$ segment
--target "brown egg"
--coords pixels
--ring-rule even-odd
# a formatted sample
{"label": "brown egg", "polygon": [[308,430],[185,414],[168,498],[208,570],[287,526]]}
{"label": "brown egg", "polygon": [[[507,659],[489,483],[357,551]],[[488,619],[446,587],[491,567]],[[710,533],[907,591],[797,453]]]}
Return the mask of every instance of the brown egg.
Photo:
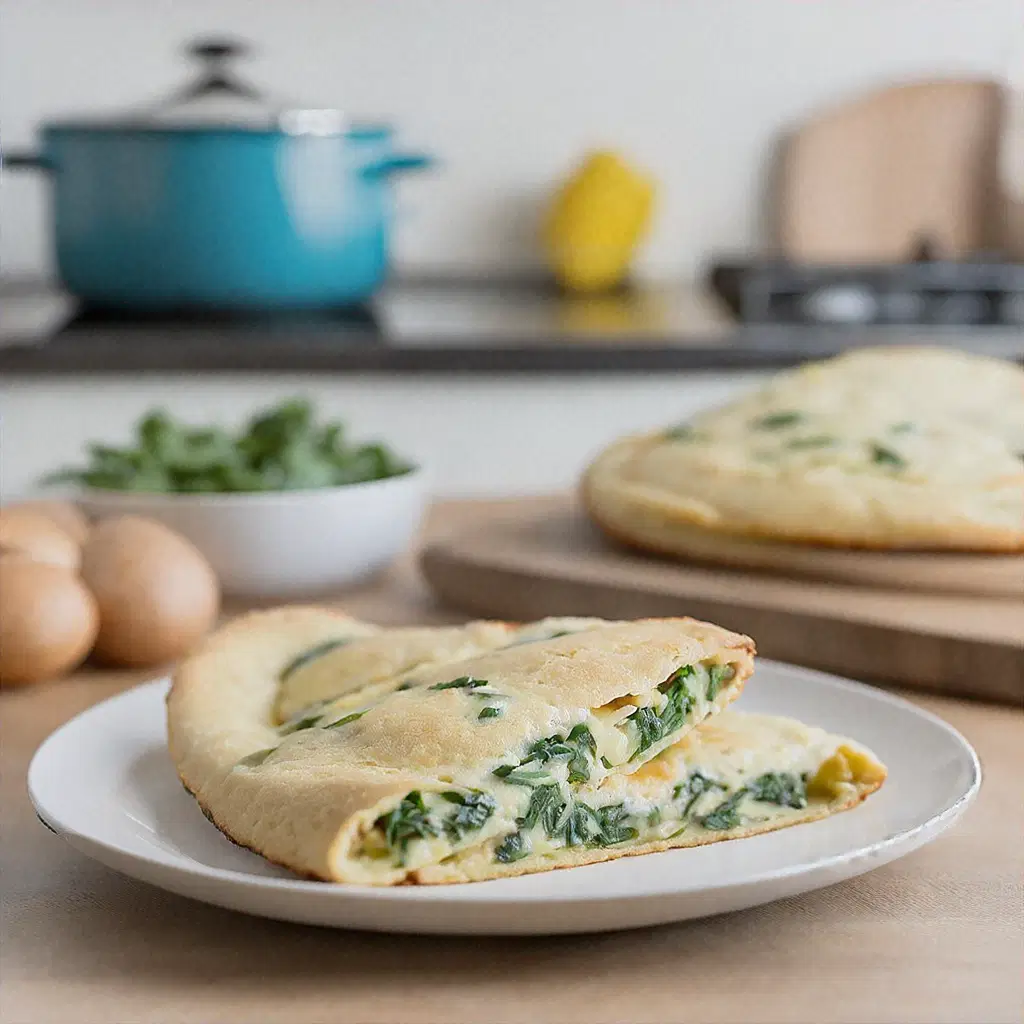
{"label": "brown egg", "polygon": [[144,666],[161,663],[186,653],[213,626],[219,610],[219,587],[211,566],[191,543],[159,522],[141,517],[125,516],[101,521],[93,528],[83,549],[81,576],[99,603],[100,627],[94,653],[100,659],[121,665]]}
{"label": "brown egg", "polygon": [[79,664],[88,654],[97,635],[99,620],[97,605],[93,597],[75,574],[65,568],[32,560],[24,555],[11,554],[0,557],[0,686],[21,685],[60,676]]}
{"label": "brown egg", "polygon": [[50,518],[35,511],[23,509],[17,505],[0,509],[0,553],[20,553],[36,561],[44,562],[73,570],[78,568],[81,558],[81,547]]}
{"label": "brown egg", "polygon": [[40,499],[20,502],[5,507],[2,511],[15,510],[40,515],[51,520],[78,544],[83,544],[90,530],[90,524],[86,516],[75,504],[65,501]]}

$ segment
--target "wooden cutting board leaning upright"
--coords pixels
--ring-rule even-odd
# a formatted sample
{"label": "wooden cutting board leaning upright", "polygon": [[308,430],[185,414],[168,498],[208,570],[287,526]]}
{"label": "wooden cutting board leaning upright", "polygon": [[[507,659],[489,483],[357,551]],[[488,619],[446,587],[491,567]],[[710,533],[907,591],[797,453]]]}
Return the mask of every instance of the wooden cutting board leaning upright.
{"label": "wooden cutting board leaning upright", "polygon": [[956,260],[999,248],[1006,242],[1004,225],[1009,211],[998,181],[998,154],[1004,103],[1003,89],[995,81],[947,80],[889,87],[822,113],[795,132],[785,145],[780,184],[778,234],[783,255],[796,262],[844,264],[901,262],[912,258],[919,245],[926,241],[937,256]]}
{"label": "wooden cutting board leaning upright", "polygon": [[751,544],[720,539],[695,548],[693,560],[664,560],[615,546],[598,534],[570,497],[561,496],[490,503],[474,525],[432,542],[421,555],[421,568],[429,584],[442,599],[469,614],[523,620],[552,615],[595,615],[613,619],[690,614],[754,636],[760,655],[866,680],[915,687],[1020,706],[1024,700],[1024,556],[834,551],[804,546]]}

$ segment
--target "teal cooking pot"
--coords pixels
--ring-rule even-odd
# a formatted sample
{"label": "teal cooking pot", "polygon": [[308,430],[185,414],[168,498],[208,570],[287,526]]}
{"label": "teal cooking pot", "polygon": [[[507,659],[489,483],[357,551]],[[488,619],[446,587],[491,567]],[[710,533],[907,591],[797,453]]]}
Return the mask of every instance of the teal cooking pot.
{"label": "teal cooking pot", "polygon": [[225,64],[241,50],[234,42],[202,42],[189,48],[206,65],[201,79],[171,100],[148,112],[114,122],[67,121],[45,124],[39,154],[3,153],[4,168],[31,168],[46,174],[52,182],[55,249],[60,278],[69,290],[89,305],[151,311],[200,310],[276,310],[336,307],[363,302],[380,286],[387,272],[392,212],[392,178],[399,173],[428,166],[428,156],[396,152],[389,126],[351,124],[339,111],[280,106],[268,108],[256,91],[230,74]]}

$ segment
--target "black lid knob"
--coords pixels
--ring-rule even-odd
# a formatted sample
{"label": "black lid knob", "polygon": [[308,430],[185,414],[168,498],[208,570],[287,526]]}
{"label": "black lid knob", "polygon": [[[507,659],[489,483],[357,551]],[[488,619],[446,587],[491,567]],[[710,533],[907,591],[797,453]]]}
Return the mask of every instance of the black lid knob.
{"label": "black lid knob", "polygon": [[245,42],[228,38],[200,38],[186,44],[185,50],[191,56],[204,62],[204,67],[199,80],[179,93],[179,100],[189,100],[215,93],[225,93],[256,100],[261,98],[259,92],[249,85],[235,78],[224,66],[228,60],[248,52],[249,48]]}
{"label": "black lid knob", "polygon": [[207,61],[220,61],[239,56],[247,52],[249,47],[241,41],[222,38],[212,38],[208,39],[198,39],[187,44],[186,51],[189,55]]}

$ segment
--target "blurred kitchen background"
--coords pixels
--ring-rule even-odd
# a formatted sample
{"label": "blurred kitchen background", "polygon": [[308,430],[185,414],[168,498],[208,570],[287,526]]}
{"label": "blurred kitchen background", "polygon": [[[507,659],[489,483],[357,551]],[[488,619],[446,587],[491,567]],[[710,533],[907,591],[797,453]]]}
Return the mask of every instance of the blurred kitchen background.
{"label": "blurred kitchen background", "polygon": [[[436,0],[256,2],[249,0],[8,0],[0,5],[0,140],[5,162],[0,193],[0,370],[4,416],[4,496],[29,491],[38,473],[75,455],[85,438],[123,436],[140,413],[160,403],[194,419],[237,419],[259,404],[296,390],[430,463],[443,494],[544,490],[571,484],[588,454],[622,432],[671,421],[753,383],[769,370],[854,345],[926,340],[1020,359],[1024,349],[1024,13],[1019,0],[723,0],[702,4],[650,0]],[[266,231],[244,175],[260,172],[227,156],[204,202],[240,229],[221,254],[182,208],[161,205],[164,166],[147,174],[80,134],[152,128],[154,118],[166,129],[235,122],[315,146],[346,129],[345,151],[377,145],[367,124],[393,127],[382,157],[407,163],[358,181],[370,237],[321,245],[332,200],[295,187],[302,208],[284,228],[268,214]],[[164,211],[153,235],[124,240],[116,220],[133,203]],[[302,281],[303,256],[284,257],[320,231],[318,263]],[[74,121],[73,139],[43,136],[44,125]],[[468,443],[487,420],[486,461]],[[174,223],[174,253],[151,242]],[[353,170],[348,162],[331,187],[341,193]],[[228,263],[242,276],[217,291]],[[40,154],[57,169],[25,166]]]}

